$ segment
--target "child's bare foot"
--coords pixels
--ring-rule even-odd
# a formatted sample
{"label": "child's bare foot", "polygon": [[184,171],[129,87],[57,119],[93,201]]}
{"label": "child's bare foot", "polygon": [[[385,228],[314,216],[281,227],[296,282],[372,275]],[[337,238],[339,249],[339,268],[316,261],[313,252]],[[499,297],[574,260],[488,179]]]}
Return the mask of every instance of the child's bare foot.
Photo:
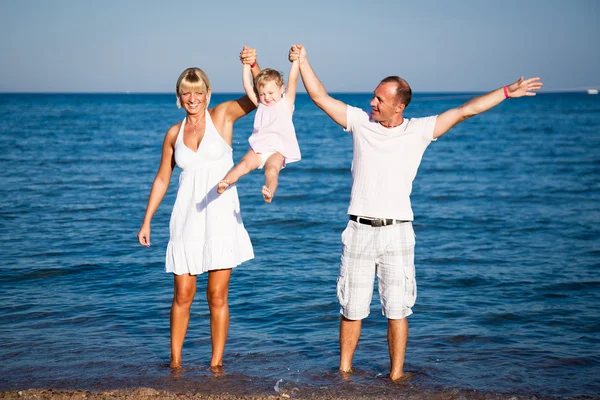
{"label": "child's bare foot", "polygon": [[218,184],[217,188],[217,192],[218,194],[222,194],[228,187],[231,184],[226,180],[221,180]]}
{"label": "child's bare foot", "polygon": [[263,186],[262,189],[262,194],[266,203],[271,203],[272,199],[273,199],[273,195],[271,191],[267,186]]}

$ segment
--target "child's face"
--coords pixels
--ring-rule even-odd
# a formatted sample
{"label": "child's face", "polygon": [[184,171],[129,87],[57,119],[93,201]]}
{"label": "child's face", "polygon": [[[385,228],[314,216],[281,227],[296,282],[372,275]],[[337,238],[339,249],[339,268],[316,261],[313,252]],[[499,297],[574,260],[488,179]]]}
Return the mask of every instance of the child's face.
{"label": "child's face", "polygon": [[271,81],[266,83],[258,89],[258,96],[260,103],[269,106],[273,105],[282,98],[284,91],[284,85],[278,86],[275,81]]}

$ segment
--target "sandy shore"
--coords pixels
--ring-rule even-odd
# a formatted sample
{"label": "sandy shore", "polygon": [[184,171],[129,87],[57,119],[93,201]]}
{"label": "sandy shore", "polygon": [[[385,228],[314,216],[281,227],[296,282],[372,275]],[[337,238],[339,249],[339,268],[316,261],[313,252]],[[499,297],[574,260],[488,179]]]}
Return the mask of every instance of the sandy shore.
{"label": "sandy shore", "polygon": [[[267,400],[290,399],[289,394],[275,395],[235,395],[229,394],[209,395],[198,393],[186,393],[156,390],[151,388],[138,388],[134,389],[124,389],[100,391],[37,389],[31,389],[19,391],[0,392],[0,399],[37,399],[67,400],[86,399],[98,400],[119,399],[152,400],[158,399],[197,400]],[[391,396],[376,396],[375,399],[414,400],[535,400],[553,399],[552,398],[527,395],[522,396],[516,395],[486,394],[468,391],[452,391],[409,393],[401,395],[397,393]],[[341,399],[354,400],[374,399],[370,396],[341,396],[335,395],[317,396],[313,395],[301,396],[291,398],[318,400],[337,400]],[[579,396],[572,399],[598,399],[598,397]]]}
{"label": "sandy shore", "polygon": [[189,399],[204,400],[253,400],[280,399],[283,397],[275,396],[238,396],[223,394],[225,395],[208,395],[188,393],[180,393],[164,391],[160,391],[149,388],[139,388],[137,389],[125,389],[101,391],[67,390],[37,389],[31,389],[19,391],[4,392],[0,392],[0,398],[5,399],[39,399],[65,400],[88,399],[97,400],[120,399],[150,400],[159,399],[172,399],[185,400]]}

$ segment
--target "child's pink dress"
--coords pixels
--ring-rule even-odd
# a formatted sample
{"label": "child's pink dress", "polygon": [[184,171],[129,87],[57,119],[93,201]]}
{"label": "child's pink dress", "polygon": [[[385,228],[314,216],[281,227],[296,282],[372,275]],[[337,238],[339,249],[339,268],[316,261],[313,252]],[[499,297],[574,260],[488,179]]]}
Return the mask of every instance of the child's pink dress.
{"label": "child's pink dress", "polygon": [[288,104],[284,97],[272,106],[266,106],[259,102],[254,121],[254,128],[249,140],[250,145],[254,152],[259,153],[279,152],[285,157],[284,164],[298,161],[301,159],[301,155],[292,119],[292,114],[289,109]]}

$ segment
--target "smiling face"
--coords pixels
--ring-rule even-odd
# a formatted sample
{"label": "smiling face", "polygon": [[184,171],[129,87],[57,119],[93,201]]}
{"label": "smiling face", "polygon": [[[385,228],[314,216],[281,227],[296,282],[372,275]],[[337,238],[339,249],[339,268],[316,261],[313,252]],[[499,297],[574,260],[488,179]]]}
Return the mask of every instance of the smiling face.
{"label": "smiling face", "polygon": [[267,106],[271,106],[278,102],[282,98],[284,91],[284,85],[279,85],[274,81],[268,81],[257,88],[258,98],[260,103]]}
{"label": "smiling face", "polygon": [[181,84],[179,91],[179,96],[181,105],[185,110],[189,114],[194,115],[205,111],[208,105],[208,100],[210,92],[201,86],[195,85],[189,85]]}
{"label": "smiling face", "polygon": [[397,84],[390,82],[385,82],[379,84],[375,90],[373,98],[370,103],[372,110],[371,115],[373,120],[380,123],[385,126],[395,126],[402,122],[402,113],[406,105],[401,104],[396,94]]}
{"label": "smiling face", "polygon": [[211,92],[210,83],[205,73],[200,68],[188,68],[179,76],[176,86],[176,92],[179,102],[188,114],[197,114],[204,111],[208,106]]}

